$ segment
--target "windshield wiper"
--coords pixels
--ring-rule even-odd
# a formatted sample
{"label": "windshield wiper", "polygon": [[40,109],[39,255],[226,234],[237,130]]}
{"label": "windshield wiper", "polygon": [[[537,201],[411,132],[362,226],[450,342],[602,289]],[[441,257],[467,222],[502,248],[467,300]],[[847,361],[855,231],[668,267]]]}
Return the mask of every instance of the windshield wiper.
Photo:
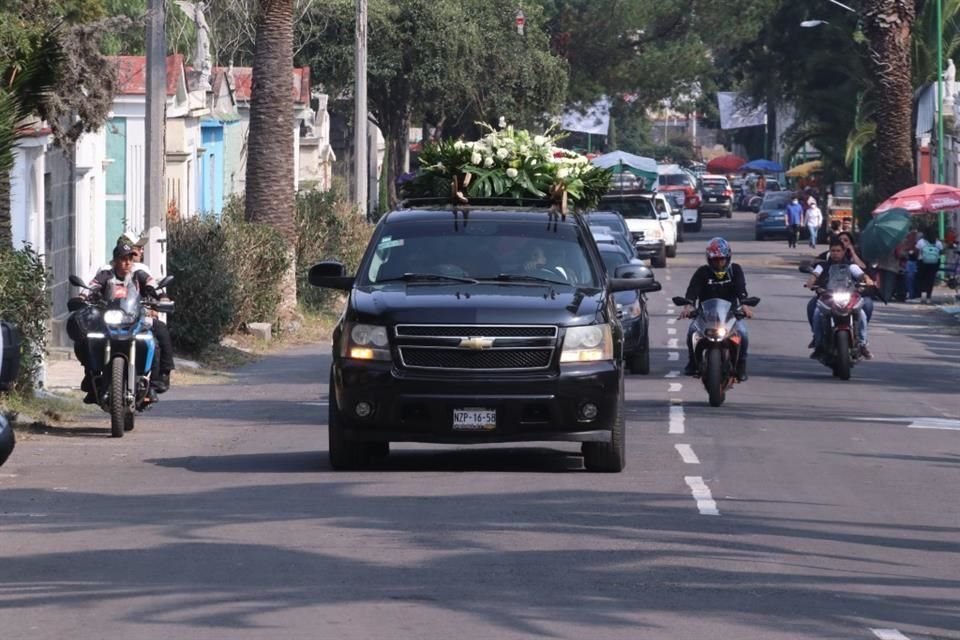
{"label": "windshield wiper", "polygon": [[452,276],[443,274],[421,273],[405,273],[400,276],[378,280],[375,284],[398,281],[415,282],[427,282],[450,281],[471,284],[476,284],[478,281],[472,278],[466,277]]}
{"label": "windshield wiper", "polygon": [[501,273],[494,277],[490,278],[481,278],[480,281],[485,282],[495,281],[498,282],[517,282],[532,283],[547,284],[565,286],[570,286],[569,282],[550,279],[531,275],[521,274],[513,274]]}

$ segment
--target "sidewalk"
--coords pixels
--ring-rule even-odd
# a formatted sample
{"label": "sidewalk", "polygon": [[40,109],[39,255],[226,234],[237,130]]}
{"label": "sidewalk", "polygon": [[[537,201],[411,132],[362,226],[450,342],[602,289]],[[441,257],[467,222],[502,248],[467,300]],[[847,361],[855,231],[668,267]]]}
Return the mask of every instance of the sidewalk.
{"label": "sidewalk", "polygon": [[62,391],[79,390],[84,371],[76,358],[71,348],[54,348],[49,350],[44,373],[44,388],[49,391]]}

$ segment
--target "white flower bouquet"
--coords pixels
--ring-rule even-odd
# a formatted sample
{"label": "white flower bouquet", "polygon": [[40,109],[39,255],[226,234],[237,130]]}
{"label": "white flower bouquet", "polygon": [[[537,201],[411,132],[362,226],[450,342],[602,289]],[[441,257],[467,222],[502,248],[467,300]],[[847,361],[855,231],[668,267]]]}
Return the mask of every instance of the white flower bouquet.
{"label": "white flower bouquet", "polygon": [[490,132],[478,141],[447,140],[425,146],[419,158],[420,169],[416,176],[403,186],[403,195],[408,198],[449,197],[455,202],[466,203],[472,198],[541,199],[550,201],[565,212],[570,204],[577,211],[595,207],[610,185],[611,171],[592,166],[586,156],[555,146],[561,136],[547,132],[539,136],[509,126],[498,130],[483,124]]}

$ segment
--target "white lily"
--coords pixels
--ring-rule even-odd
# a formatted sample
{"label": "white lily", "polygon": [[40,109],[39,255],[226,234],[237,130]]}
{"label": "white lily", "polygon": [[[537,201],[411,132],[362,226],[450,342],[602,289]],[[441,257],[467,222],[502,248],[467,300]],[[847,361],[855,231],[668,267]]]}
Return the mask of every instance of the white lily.
{"label": "white lily", "polygon": [[506,174],[509,178],[514,179],[518,176],[518,172],[519,173],[517,169],[511,167],[506,169]]}

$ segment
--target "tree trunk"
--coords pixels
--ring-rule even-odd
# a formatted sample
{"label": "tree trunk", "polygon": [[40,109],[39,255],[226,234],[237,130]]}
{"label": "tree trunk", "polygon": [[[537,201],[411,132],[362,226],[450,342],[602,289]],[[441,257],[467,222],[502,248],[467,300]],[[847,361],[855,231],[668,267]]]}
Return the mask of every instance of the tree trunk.
{"label": "tree trunk", "polygon": [[[293,60],[293,0],[260,0],[256,29],[256,46],[253,66],[245,202],[245,214],[248,221],[271,225],[282,233],[291,247],[296,247],[295,214]],[[291,264],[282,284],[284,297],[280,304],[281,319],[290,319],[296,315],[296,275],[295,252],[291,250]]]}
{"label": "tree trunk", "polygon": [[386,164],[388,200],[388,209],[395,209],[400,199],[396,181],[403,171],[405,147],[408,143],[410,121],[408,116],[399,115],[385,117],[383,132],[387,147],[387,160]]}
{"label": "tree trunk", "polygon": [[863,10],[863,26],[869,49],[869,65],[877,87],[876,134],[876,148],[878,161],[874,163],[874,187],[877,198],[882,201],[899,191],[915,183],[912,152],[912,138],[911,31],[916,15],[916,0],[869,0]]}

